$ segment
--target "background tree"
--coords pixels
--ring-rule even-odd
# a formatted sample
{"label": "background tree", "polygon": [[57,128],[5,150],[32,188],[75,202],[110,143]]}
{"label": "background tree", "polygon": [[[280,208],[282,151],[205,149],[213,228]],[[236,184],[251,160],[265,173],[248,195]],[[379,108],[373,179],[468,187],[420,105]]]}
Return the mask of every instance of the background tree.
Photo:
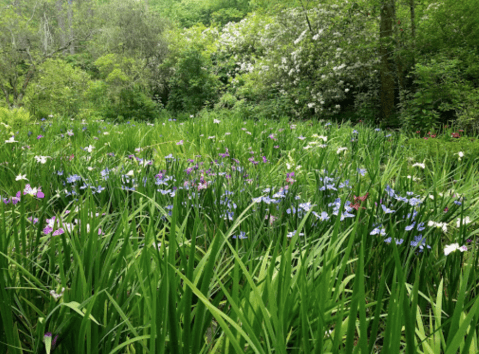
{"label": "background tree", "polygon": [[72,13],[71,22],[77,29],[74,37],[69,37],[68,41],[64,41],[64,34],[57,24],[58,8],[58,3],[46,0],[27,0],[10,4],[1,8],[0,21],[0,89],[3,94],[6,105],[11,108],[22,106],[26,91],[35,76],[38,67],[48,59],[59,55],[66,49],[71,47],[74,42],[84,42],[90,40],[94,32],[94,22],[83,21],[82,7],[78,6]]}
{"label": "background tree", "polygon": [[[103,98],[108,97],[108,101],[94,100],[98,103],[102,102],[98,108],[99,114],[105,114],[109,117],[122,116],[127,117],[152,117],[152,107],[156,104],[151,100],[163,90],[162,71],[160,66],[167,52],[167,46],[164,39],[164,31],[168,27],[168,23],[160,17],[158,13],[151,11],[152,5],[132,0],[114,0],[100,6],[96,14],[100,23],[98,34],[87,46],[88,59],[95,70],[93,78],[101,81],[92,90],[97,94],[101,91]],[[128,112],[121,112],[124,108]],[[109,103],[112,107],[106,107]]]}

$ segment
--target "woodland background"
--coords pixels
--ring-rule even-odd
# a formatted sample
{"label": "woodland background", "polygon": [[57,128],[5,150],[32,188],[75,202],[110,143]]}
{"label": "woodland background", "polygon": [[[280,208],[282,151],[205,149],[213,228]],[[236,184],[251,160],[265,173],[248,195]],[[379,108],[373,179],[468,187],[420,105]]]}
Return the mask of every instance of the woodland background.
{"label": "woodland background", "polygon": [[454,122],[464,129],[474,128],[479,122],[479,2],[475,0],[433,2],[428,0],[377,0],[339,1],[287,0],[1,0],[0,8],[0,119],[5,122],[21,122],[56,115],[85,119],[152,120],[165,113],[188,117],[202,111],[227,109],[243,116],[274,118],[321,118],[381,123],[383,127],[429,130]]}

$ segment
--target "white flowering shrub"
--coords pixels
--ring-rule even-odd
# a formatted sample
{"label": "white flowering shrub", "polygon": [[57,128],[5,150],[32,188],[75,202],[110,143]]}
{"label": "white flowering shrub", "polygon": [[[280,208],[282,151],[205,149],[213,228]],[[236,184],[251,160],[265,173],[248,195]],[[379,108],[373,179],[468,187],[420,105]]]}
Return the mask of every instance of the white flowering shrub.
{"label": "white flowering shrub", "polygon": [[251,102],[272,100],[283,103],[290,112],[299,116],[315,114],[331,114],[340,112],[343,101],[354,101],[355,96],[377,84],[377,57],[374,53],[377,32],[374,24],[369,22],[367,16],[346,2],[339,5],[320,5],[306,12],[298,8],[285,10],[275,17],[270,17],[253,14],[238,23],[230,23],[223,28],[216,42],[217,49],[215,55],[230,84],[229,89],[239,97]]}
{"label": "white flowering shrub", "polygon": [[332,4],[319,5],[307,11],[298,8],[288,9],[274,16],[252,13],[240,22],[227,24],[220,30],[213,27],[207,28],[198,26],[184,30],[182,34],[171,39],[169,65],[171,77],[177,77],[182,55],[188,53],[192,46],[199,47],[206,62],[211,65],[208,69],[220,80],[222,87],[214,86],[217,99],[227,90],[237,98],[237,107],[244,107],[250,103],[270,111],[276,110],[278,115],[282,114],[299,116],[336,114],[341,110],[344,104],[353,105],[355,99],[368,90],[377,89],[377,68],[378,60],[375,51],[377,36],[376,26],[365,13],[347,2],[338,5]]}

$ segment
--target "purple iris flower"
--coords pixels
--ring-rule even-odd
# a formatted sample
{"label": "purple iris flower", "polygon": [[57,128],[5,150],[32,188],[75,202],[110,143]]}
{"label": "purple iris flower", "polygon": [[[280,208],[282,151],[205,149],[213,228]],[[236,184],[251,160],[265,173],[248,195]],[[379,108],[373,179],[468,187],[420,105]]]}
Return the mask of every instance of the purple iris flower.
{"label": "purple iris flower", "polygon": [[57,236],[63,234],[64,234],[64,230],[61,228],[59,228],[59,229],[53,232],[52,236]]}

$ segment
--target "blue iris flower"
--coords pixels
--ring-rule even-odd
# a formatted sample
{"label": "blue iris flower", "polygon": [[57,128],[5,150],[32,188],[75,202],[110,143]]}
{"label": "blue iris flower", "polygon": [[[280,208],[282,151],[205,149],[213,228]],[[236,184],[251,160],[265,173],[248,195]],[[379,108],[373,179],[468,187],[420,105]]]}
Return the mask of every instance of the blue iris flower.
{"label": "blue iris flower", "polygon": [[368,170],[364,169],[357,168],[357,172],[362,176],[364,176],[367,171]]}
{"label": "blue iris flower", "polygon": [[421,199],[417,198],[413,197],[415,198],[411,198],[409,201],[409,203],[411,206],[415,206],[418,205],[422,203]]}
{"label": "blue iris flower", "polygon": [[382,236],[386,236],[386,234],[385,229],[381,227],[381,225],[375,228],[371,231],[370,235],[378,235],[378,234]]}
{"label": "blue iris flower", "polygon": [[386,192],[390,197],[394,197],[395,196],[395,192],[394,189],[392,189],[388,184],[385,189]]}
{"label": "blue iris flower", "polygon": [[396,212],[394,211],[396,210],[392,210],[388,208],[383,204],[381,204],[382,210],[383,208],[384,213],[389,214]]}
{"label": "blue iris flower", "polygon": [[247,239],[246,232],[240,231],[239,236],[233,235],[232,238],[235,239]]}
{"label": "blue iris flower", "polygon": [[[395,239],[396,245],[401,245],[404,241],[403,239]],[[389,237],[385,239],[384,242],[389,243],[387,244],[391,243],[392,239],[393,238]]]}
{"label": "blue iris flower", "polygon": [[[288,238],[292,238],[297,232],[296,229],[295,231],[289,232],[287,235]],[[304,236],[304,233],[299,233],[299,236]]]}
{"label": "blue iris flower", "polygon": [[410,225],[405,227],[405,230],[408,231],[412,230],[415,226],[416,222],[412,222],[414,223]]}

